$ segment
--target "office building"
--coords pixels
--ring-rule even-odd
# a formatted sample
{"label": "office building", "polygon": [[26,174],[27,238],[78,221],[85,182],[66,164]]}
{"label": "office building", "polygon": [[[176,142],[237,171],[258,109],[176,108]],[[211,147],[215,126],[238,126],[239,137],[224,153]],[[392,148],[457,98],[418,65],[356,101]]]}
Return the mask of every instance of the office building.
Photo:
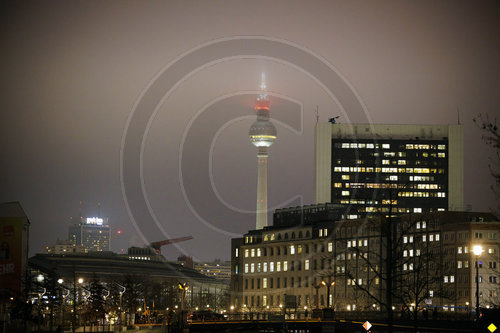
{"label": "office building", "polygon": [[333,121],[326,123],[318,123],[316,128],[315,149],[316,179],[316,203],[330,203],[346,205],[346,217],[350,219],[400,213],[420,213],[451,210],[456,211],[463,210],[463,125],[392,125],[370,124],[338,124]]}
{"label": "office building", "polygon": [[85,253],[85,247],[82,245],[75,245],[73,241],[69,240],[60,240],[58,239],[55,244],[50,246],[46,246],[46,250],[48,254],[58,254],[79,253]]}
{"label": "office building", "polygon": [[[440,311],[459,312],[465,315],[475,308],[475,263],[477,259],[470,250],[476,245],[481,245],[484,251],[479,260],[480,303],[482,307],[491,306],[498,298],[498,260],[500,224],[490,213],[456,212],[436,212],[402,215],[390,218],[383,217],[341,220],[342,210],[334,205],[321,204],[277,211],[274,217],[282,220],[278,224],[259,230],[251,230],[242,237],[232,240],[231,257],[231,287],[232,295],[231,304],[241,311],[264,312],[280,311],[285,305],[285,297],[294,296],[294,313],[307,309],[331,307],[338,311],[383,311],[383,303],[386,298],[386,281],[388,271],[392,272],[393,305],[398,312],[402,309],[413,310],[415,306],[431,309],[437,307]],[[391,246],[392,266],[387,266],[389,245]],[[363,288],[382,301],[378,303],[363,290]],[[390,235],[385,227],[389,222],[392,226]]]}
{"label": "office building", "polygon": [[69,240],[76,246],[81,245],[85,248],[85,252],[100,251],[110,251],[110,225],[104,219],[97,217],[87,217],[89,218],[82,219],[80,223],[69,227]]}

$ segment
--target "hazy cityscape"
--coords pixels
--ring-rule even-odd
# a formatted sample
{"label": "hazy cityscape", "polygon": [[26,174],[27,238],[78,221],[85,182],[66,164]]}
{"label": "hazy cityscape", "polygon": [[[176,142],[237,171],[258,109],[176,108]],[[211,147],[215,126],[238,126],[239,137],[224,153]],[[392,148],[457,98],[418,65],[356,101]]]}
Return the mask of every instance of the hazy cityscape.
{"label": "hazy cityscape", "polygon": [[500,130],[497,123],[499,112],[500,7],[495,1],[473,2],[334,1],[176,2],[22,2],[3,4],[0,38],[6,47],[1,55],[2,86],[0,226],[0,332],[107,332],[128,331],[189,332],[500,332]]}

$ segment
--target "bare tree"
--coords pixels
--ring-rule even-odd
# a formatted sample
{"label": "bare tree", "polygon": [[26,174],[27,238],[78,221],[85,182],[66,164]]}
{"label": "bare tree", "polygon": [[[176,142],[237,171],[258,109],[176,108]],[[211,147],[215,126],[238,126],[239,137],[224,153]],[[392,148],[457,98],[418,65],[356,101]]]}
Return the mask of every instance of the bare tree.
{"label": "bare tree", "polygon": [[474,123],[479,127],[482,132],[482,138],[485,143],[490,146],[494,149],[494,156],[490,160],[489,168],[491,174],[494,178],[494,182],[491,186],[492,191],[494,192],[497,199],[497,207],[495,208],[497,216],[500,212],[500,129],[496,123],[496,118],[492,121],[487,114],[485,115],[480,114],[475,118],[473,119]]}

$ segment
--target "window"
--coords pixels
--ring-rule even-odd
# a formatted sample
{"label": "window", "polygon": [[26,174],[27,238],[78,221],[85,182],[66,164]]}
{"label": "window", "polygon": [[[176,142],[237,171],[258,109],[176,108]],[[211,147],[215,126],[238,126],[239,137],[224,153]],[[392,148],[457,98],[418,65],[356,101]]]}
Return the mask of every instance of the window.
{"label": "window", "polygon": [[263,272],[267,272],[268,264],[269,263],[265,262],[263,264]]}
{"label": "window", "polygon": [[270,262],[269,265],[269,270],[270,272],[274,272],[274,262]]}
{"label": "window", "polygon": [[253,273],[255,272],[255,264],[253,263],[251,263],[251,264],[250,268],[251,266],[250,272]]}
{"label": "window", "polygon": [[247,273],[249,272],[248,268],[249,268],[248,262],[246,265],[245,263],[245,267],[244,272]]}
{"label": "window", "polygon": [[444,283],[448,283],[449,279],[449,277],[448,276],[444,276]]}
{"label": "window", "polygon": [[259,248],[257,248],[257,257],[261,257],[261,249]]}
{"label": "window", "polygon": [[490,254],[494,254],[495,253],[495,249],[493,248],[488,248],[488,253]]}
{"label": "window", "polygon": [[247,249],[245,249],[244,254],[245,257],[249,257],[249,250]]}
{"label": "window", "polygon": [[276,271],[279,272],[281,271],[281,262],[278,261],[276,264]]}
{"label": "window", "polygon": [[239,255],[239,248],[235,248],[235,257],[238,257]]}
{"label": "window", "polygon": [[288,271],[288,263],[289,262],[285,261],[283,263],[283,271]]}
{"label": "window", "polygon": [[341,192],[342,196],[349,196],[350,194],[350,192],[349,191],[345,191],[345,190]]}
{"label": "window", "polygon": [[330,242],[328,244],[328,252],[332,252],[333,250],[333,244],[334,243]]}
{"label": "window", "polygon": [[304,263],[304,268],[305,270],[309,270],[309,259],[306,259]]}
{"label": "window", "polygon": [[255,249],[251,249],[251,257],[255,257]]}
{"label": "window", "polygon": [[264,289],[267,288],[267,278],[263,278],[262,281],[262,286]]}
{"label": "window", "polygon": [[462,261],[457,261],[457,268],[459,268],[459,269],[463,267],[463,265]]}
{"label": "window", "polygon": [[295,246],[294,245],[290,245],[290,254],[293,254],[291,255],[295,254]]}
{"label": "window", "polygon": [[462,254],[462,247],[458,247],[457,250],[458,254]]}

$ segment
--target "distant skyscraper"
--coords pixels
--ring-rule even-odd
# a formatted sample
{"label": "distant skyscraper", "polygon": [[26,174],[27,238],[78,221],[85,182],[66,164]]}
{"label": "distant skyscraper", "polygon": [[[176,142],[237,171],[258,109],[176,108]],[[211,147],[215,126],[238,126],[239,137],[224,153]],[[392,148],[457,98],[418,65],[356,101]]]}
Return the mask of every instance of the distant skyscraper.
{"label": "distant skyscraper", "polygon": [[258,149],[257,155],[258,159],[258,173],[257,196],[256,219],[256,229],[261,229],[268,225],[267,220],[267,211],[268,207],[267,202],[267,168],[268,148],[275,142],[277,135],[277,131],[273,123],[269,121],[270,117],[270,103],[269,98],[266,92],[265,74],[262,72],[262,79],[260,87],[261,91],[256,101],[254,109],[256,109],[257,119],[250,128],[249,132],[250,140]]}
{"label": "distant skyscraper", "polygon": [[85,249],[86,252],[97,251],[110,251],[110,226],[102,218],[96,217],[90,217],[83,220],[78,224],[69,227],[69,239],[75,246],[82,245]]}
{"label": "distant skyscraper", "polygon": [[448,210],[458,211],[463,210],[463,125],[398,125],[368,124],[338,124],[333,122],[329,123],[318,123],[316,129],[316,202],[342,204],[347,206],[346,217],[352,219],[368,216],[375,216],[381,213],[419,213]]}

